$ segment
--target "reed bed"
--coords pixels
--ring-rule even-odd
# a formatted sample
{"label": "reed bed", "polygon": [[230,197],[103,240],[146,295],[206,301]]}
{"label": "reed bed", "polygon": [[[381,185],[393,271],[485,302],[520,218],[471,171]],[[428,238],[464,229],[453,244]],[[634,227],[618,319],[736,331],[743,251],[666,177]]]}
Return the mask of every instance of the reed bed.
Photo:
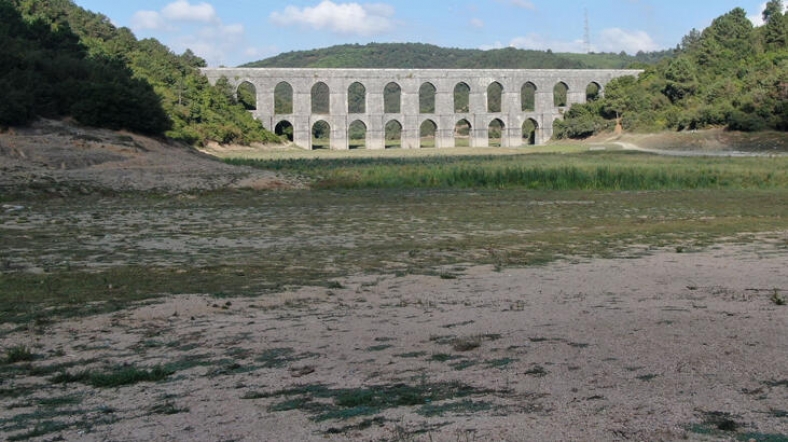
{"label": "reed bed", "polygon": [[588,152],[569,154],[545,154],[481,156],[467,157],[438,156],[387,158],[278,159],[227,159],[229,164],[244,165],[299,175],[308,179],[315,189],[471,188],[486,189],[577,190],[644,190],[780,188],[788,186],[788,157],[664,157],[641,153],[617,152]]}

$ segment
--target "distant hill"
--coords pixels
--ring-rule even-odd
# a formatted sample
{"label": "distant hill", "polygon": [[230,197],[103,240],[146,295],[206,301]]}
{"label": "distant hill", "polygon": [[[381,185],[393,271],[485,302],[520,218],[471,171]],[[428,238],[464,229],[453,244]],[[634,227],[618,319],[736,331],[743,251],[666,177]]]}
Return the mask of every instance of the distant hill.
{"label": "distant hill", "polygon": [[433,69],[483,69],[487,68],[512,69],[616,69],[655,63],[674,54],[672,50],[650,53],[640,53],[634,57],[624,54],[568,54],[510,48],[486,50],[470,49],[444,48],[433,45],[417,43],[371,43],[365,45],[353,44],[333,46],[327,48],[284,53],[270,58],[245,64],[241,67],[300,68],[328,68]]}

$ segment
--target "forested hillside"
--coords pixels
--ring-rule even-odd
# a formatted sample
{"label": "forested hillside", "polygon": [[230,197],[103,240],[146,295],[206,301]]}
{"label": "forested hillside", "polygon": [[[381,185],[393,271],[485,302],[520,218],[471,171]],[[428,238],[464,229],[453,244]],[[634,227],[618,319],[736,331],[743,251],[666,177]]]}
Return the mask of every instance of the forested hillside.
{"label": "forested hillside", "polygon": [[720,127],[743,131],[756,131],[766,129],[788,131],[788,18],[783,13],[782,0],[770,0],[764,13],[765,25],[755,28],[742,8],[737,8],[713,21],[710,27],[702,31],[692,30],[682,41],[676,57],[664,60],[646,70],[638,79],[626,77],[615,80],[606,87],[604,98],[584,105],[574,105],[565,116],[565,121],[557,121],[556,137],[582,138],[615,127],[619,122],[625,130],[648,132],[669,129],[678,130]]}
{"label": "forested hillside", "polygon": [[159,103],[159,99],[149,84],[137,78],[124,65],[106,57],[89,57],[86,49],[68,26],[53,27],[43,20],[25,21],[10,2],[0,1],[0,88],[3,98],[0,102],[0,126],[23,125],[39,116],[48,117],[72,116],[84,124],[118,129],[125,128],[145,134],[159,134],[170,128],[170,122]]}
{"label": "forested hillside", "polygon": [[602,68],[613,69],[630,67],[634,64],[651,63],[672,55],[674,51],[668,51],[649,53],[638,53],[635,57],[624,54],[560,54],[549,51],[539,51],[510,48],[487,50],[445,48],[421,43],[371,43],[365,45],[353,44],[306,51],[297,51],[281,54],[274,57],[246,64],[244,67],[295,68],[324,68],[439,69],[569,69]]}
{"label": "forested hillside", "polygon": [[278,140],[236,102],[227,84],[211,86],[198,69],[206,63],[189,51],[178,56],[155,39],[138,40],[128,28],[115,28],[106,16],[90,12],[78,7],[70,0],[0,0],[0,88],[5,96],[0,102],[0,126],[23,125],[38,117],[72,117],[86,125],[117,129],[122,128],[153,135],[163,135],[193,144],[214,141],[225,143],[246,143]]}

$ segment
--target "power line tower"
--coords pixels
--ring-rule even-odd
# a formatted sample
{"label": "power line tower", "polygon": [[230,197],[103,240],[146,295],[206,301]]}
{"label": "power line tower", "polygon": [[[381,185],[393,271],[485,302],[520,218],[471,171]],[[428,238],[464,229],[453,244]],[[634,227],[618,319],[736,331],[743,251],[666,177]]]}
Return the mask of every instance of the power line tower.
{"label": "power line tower", "polygon": [[586,7],[585,11],[584,42],[584,49],[586,53],[591,53],[592,49],[591,42],[591,36],[589,18],[588,11]]}

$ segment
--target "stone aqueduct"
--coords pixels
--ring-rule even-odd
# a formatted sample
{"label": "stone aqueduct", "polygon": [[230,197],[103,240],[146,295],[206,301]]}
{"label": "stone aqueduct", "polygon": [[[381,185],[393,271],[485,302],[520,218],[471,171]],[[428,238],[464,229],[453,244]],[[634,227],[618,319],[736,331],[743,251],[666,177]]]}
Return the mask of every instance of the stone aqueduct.
{"label": "stone aqueduct", "polygon": [[[256,109],[251,111],[270,131],[283,125],[292,125],[294,144],[312,150],[314,126],[320,122],[327,123],[330,129],[330,149],[345,150],[349,148],[349,127],[362,123],[365,130],[365,145],[367,149],[384,149],[386,145],[386,127],[393,123],[401,129],[401,147],[408,149],[421,147],[422,124],[430,125],[434,134],[434,146],[440,148],[455,147],[457,124],[466,126],[469,147],[489,147],[489,131],[491,127],[501,128],[500,146],[514,147],[529,143],[524,138],[524,127],[535,128],[529,142],[539,145],[553,137],[553,121],[562,116],[566,106],[585,102],[588,85],[597,85],[600,96],[609,81],[620,76],[637,76],[641,70],[489,70],[477,69],[455,70],[421,69],[335,69],[207,68],[202,71],[213,84],[223,77],[236,89],[246,83],[253,85],[256,96]],[[291,109],[277,111],[274,92],[283,85],[290,91]],[[313,109],[313,92],[317,86],[330,96],[328,109]],[[363,90],[363,104],[355,109],[349,108],[349,89]],[[455,89],[459,84],[467,91],[467,107],[457,109],[455,101]],[[435,95],[429,112],[425,112],[420,103],[425,86]],[[491,108],[488,95],[489,87],[497,83],[501,103]],[[554,103],[555,85],[562,85],[567,92],[565,103]],[[393,107],[384,93],[385,89],[396,91]],[[522,95],[526,92],[531,95],[527,107]]]}

